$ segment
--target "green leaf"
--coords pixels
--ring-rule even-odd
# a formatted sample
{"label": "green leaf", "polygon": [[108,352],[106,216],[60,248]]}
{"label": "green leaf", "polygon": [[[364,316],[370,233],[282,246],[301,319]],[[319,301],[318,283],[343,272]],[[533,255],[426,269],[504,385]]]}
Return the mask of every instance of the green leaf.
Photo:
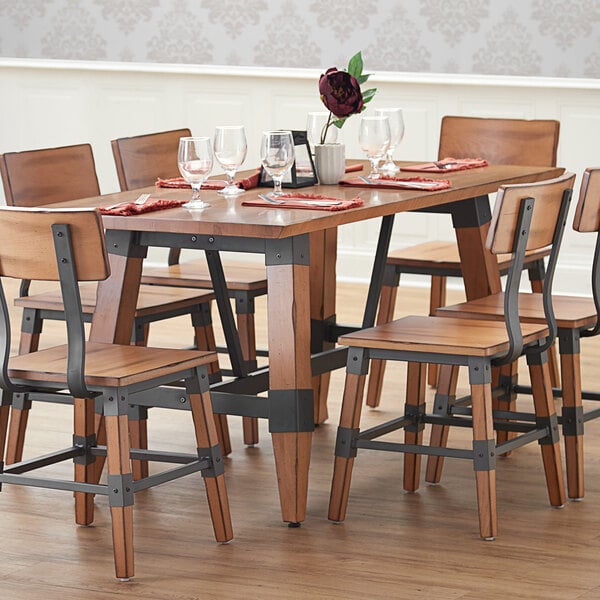
{"label": "green leaf", "polygon": [[362,75],[363,63],[362,55],[360,51],[353,56],[350,60],[348,65],[347,72],[353,76],[358,79]]}
{"label": "green leaf", "polygon": [[371,101],[373,98],[377,90],[377,88],[371,88],[362,93],[363,99],[363,103],[367,103]]}
{"label": "green leaf", "polygon": [[367,81],[370,75],[366,74],[368,75],[361,75],[357,77],[356,78],[359,85],[361,85]]}
{"label": "green leaf", "polygon": [[339,118],[333,121],[333,125],[338,128],[341,129],[348,117],[342,117],[344,118]]}

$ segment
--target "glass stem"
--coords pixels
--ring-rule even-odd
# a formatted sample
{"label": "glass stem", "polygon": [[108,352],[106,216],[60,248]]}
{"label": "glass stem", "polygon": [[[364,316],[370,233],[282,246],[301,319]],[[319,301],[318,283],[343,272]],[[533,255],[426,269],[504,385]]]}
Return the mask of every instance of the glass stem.
{"label": "glass stem", "polygon": [[197,200],[201,197],[200,196],[201,183],[197,184],[191,184],[192,190],[192,201]]}
{"label": "glass stem", "polygon": [[283,177],[281,176],[273,176],[274,188],[273,195],[278,195],[282,193],[282,181]]}
{"label": "glass stem", "polygon": [[234,179],[235,171],[226,171],[227,187],[234,187]]}
{"label": "glass stem", "polygon": [[380,174],[379,175],[378,167],[380,159],[378,158],[370,158],[371,168],[370,178],[373,179],[379,178]]}

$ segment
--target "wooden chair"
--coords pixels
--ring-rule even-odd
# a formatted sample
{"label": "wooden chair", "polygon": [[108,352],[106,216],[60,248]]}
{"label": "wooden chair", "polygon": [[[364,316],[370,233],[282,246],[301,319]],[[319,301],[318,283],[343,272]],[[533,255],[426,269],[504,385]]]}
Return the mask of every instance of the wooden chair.
{"label": "wooden chair", "polygon": [[[133,552],[133,508],[135,492],[200,470],[204,478],[215,536],[220,543],[232,540],[232,530],[223,470],[223,461],[212,413],[207,366],[215,360],[215,352],[166,349],[99,343],[86,343],[78,282],[103,280],[109,276],[109,262],[103,234],[101,216],[97,210],[69,210],[2,207],[0,211],[0,277],[59,281],[66,311],[67,344],[10,357],[10,323],[7,303],[0,283],[2,367],[0,374],[0,386],[3,391],[0,408],[0,483],[42,487],[75,492],[75,521],[82,526],[92,524],[94,508],[93,497],[97,493],[108,496],[111,514],[116,577],[126,581],[134,575]],[[74,399],[74,434],[72,447],[2,468],[9,410],[13,393],[23,394],[68,388]],[[196,455],[181,455],[130,449],[128,431],[128,405],[166,381],[185,380],[185,393],[190,404],[198,451]],[[130,456],[184,464],[133,482]],[[74,463],[74,481],[31,475],[36,469],[72,459]],[[106,446],[98,446],[94,431],[94,405],[97,400],[102,403],[108,436]],[[99,456],[107,456],[108,480],[104,486],[94,482],[94,463]]]}
{"label": "wooden chair", "polygon": [[[111,142],[113,153],[121,190],[129,190],[153,185],[158,178],[169,178],[178,176],[177,157],[179,138],[192,136],[189,129],[175,130],[117,139]],[[255,338],[254,299],[267,293],[267,283],[265,269],[248,263],[225,261],[223,265],[228,293],[235,301],[237,325],[243,357],[249,370],[256,369],[257,352]],[[179,263],[180,248],[170,248],[167,266],[145,267],[142,276],[142,283],[156,285],[198,289],[211,289],[213,284],[206,262],[202,259]],[[258,419],[243,417],[244,442],[248,445],[258,444]]]}
{"label": "wooden chair", "polygon": [[[531,120],[445,116],[442,120],[438,156],[440,160],[447,157],[462,158],[483,157],[491,164],[503,164],[555,166],[560,123],[553,120]],[[393,319],[399,283],[402,274],[431,275],[429,315],[435,314],[435,309],[446,304],[446,277],[462,277],[460,259],[457,245],[453,242],[432,241],[393,251],[388,254],[378,314],[377,323],[384,323]],[[544,275],[544,260],[549,254],[546,248],[525,256],[524,266],[527,270],[533,291],[541,292],[541,285]],[[385,361],[373,361],[368,384],[367,404],[373,408],[379,405],[385,367]],[[558,385],[558,367],[553,349],[549,358],[553,385]],[[497,257],[501,274],[506,275],[510,266],[510,255],[504,254]],[[428,373],[428,385],[436,386],[437,367],[433,364]]]}
{"label": "wooden chair", "polygon": [[[338,522],[345,518],[353,462],[359,448],[404,452],[404,489],[415,491],[419,486],[421,453],[471,459],[476,473],[480,536],[492,540],[497,534],[495,463],[497,454],[535,440],[539,441],[544,465],[550,504],[561,507],[565,501],[558,437],[558,429],[549,377],[546,351],[553,341],[557,326],[549,309],[544,324],[520,324],[517,311],[518,287],[526,250],[535,250],[548,246],[552,247],[544,291],[545,298],[549,298],[552,276],[568,210],[574,176],[569,174],[556,179],[540,183],[505,186],[499,189],[487,246],[493,254],[512,252],[505,297],[507,310],[503,321],[453,319],[431,316],[411,316],[343,336],[339,342],[349,346],[346,381],[335,453],[335,463],[328,518]],[[534,394],[536,421],[519,424],[520,436],[502,444],[494,440],[491,375],[493,366],[511,363],[523,353],[527,358]],[[363,391],[370,359],[383,359],[408,361],[405,415],[362,432],[359,428]],[[425,364],[468,365],[472,407],[470,416],[455,417],[425,412]],[[473,431],[472,449],[424,446],[422,442],[425,423],[469,425]],[[404,429],[405,443],[400,444],[375,439],[398,429]]]}
{"label": "wooden chair", "polygon": [[[599,392],[582,391],[580,360],[580,338],[594,336],[600,333],[600,280],[598,276],[600,266],[600,174],[600,167],[588,169],[584,172],[573,228],[580,233],[593,232],[597,234],[592,280],[593,298],[562,295],[552,295],[552,304],[557,323],[559,351],[562,375],[562,389],[554,389],[554,395],[562,397],[562,427],[566,459],[567,489],[569,498],[575,500],[584,498],[584,422],[600,416],[599,409],[583,411],[582,399],[600,400]],[[484,298],[438,309],[436,315],[455,318],[503,320],[504,311],[504,294],[496,294]],[[523,323],[544,323],[543,295],[536,293],[521,293],[519,297],[519,315]],[[531,387],[515,384],[512,377],[508,376],[497,382],[503,390],[499,397],[504,398],[508,410],[515,410],[517,393],[531,393]],[[427,480],[438,483],[441,476],[441,464],[432,456],[428,462]],[[445,432],[440,430],[434,434],[440,439],[445,439]],[[455,392],[451,389],[446,391],[452,396]]]}
{"label": "wooden chair", "polygon": [[[89,144],[1,154],[0,168],[7,205],[25,207],[46,205],[100,194],[92,150]],[[210,302],[215,298],[211,291],[179,290],[169,287],[142,286],[138,296],[132,338],[137,345],[146,345],[150,323],[185,315],[190,315],[197,348],[207,350],[216,349],[211,319]],[[21,287],[21,293],[14,303],[23,309],[19,350],[21,354],[37,351],[44,320],[66,320],[59,290],[30,294],[29,281],[23,280]],[[32,404],[19,395],[13,404],[6,460],[8,465],[21,460],[29,411]],[[84,320],[90,321],[95,307],[96,293],[95,284],[83,284],[81,290]],[[132,431],[140,445],[144,446],[147,434],[144,410],[139,414],[132,414]],[[231,451],[226,418],[223,414],[217,417],[219,434],[226,454]],[[214,361],[210,368],[211,378],[217,380],[220,376],[218,362]],[[136,477],[145,472],[146,467],[135,461]]]}

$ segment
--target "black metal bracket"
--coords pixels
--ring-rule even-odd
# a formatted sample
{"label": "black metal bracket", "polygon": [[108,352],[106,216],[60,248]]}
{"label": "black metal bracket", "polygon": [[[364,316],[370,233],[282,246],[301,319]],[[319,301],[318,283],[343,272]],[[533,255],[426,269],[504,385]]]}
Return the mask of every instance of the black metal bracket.
{"label": "black metal bracket", "polygon": [[584,412],[582,406],[568,407],[562,406],[562,431],[564,436],[581,436],[584,432]]}
{"label": "black metal bracket", "polygon": [[357,448],[354,442],[359,438],[359,434],[360,432],[358,428],[352,428],[338,427],[335,446],[335,456],[346,458],[353,458],[357,456]]}
{"label": "black metal bracket", "polygon": [[221,446],[217,445],[206,448],[198,448],[197,450],[198,456],[200,460],[207,459],[209,462],[209,466],[200,470],[203,477],[216,477],[224,473],[224,465]]}
{"label": "black metal bracket", "polygon": [[472,384],[487,384],[491,383],[491,366],[489,361],[478,357],[474,358],[469,357],[468,361],[469,383]]}
{"label": "black metal bracket", "polygon": [[488,471],[495,470],[496,466],[496,447],[494,439],[488,440],[473,440],[473,465],[475,471]]}
{"label": "black metal bracket", "polygon": [[558,328],[558,338],[560,354],[571,355],[576,354],[580,354],[580,334],[579,330],[564,328]]}
{"label": "black metal bracket", "polygon": [[136,232],[132,232],[115,230],[107,230],[105,236],[107,249],[109,253],[116,255],[137,258],[146,258],[147,254],[147,246],[139,244],[139,236]]}
{"label": "black metal bracket", "polygon": [[424,418],[426,413],[426,404],[422,403],[417,405],[405,403],[404,414],[409,421],[404,427],[405,431],[413,433],[419,432],[424,430],[425,426]]}
{"label": "black metal bracket", "polygon": [[265,265],[270,266],[289,264],[310,265],[309,237],[308,233],[289,238],[273,239],[268,240],[266,244]]}
{"label": "black metal bracket", "polygon": [[82,454],[73,458],[73,463],[81,465],[88,465],[94,463],[97,457],[91,454],[91,449],[96,446],[96,434],[91,434],[87,436],[83,436],[73,435],[73,446],[74,446],[81,450]]}
{"label": "black metal bracket", "polygon": [[558,419],[556,414],[545,417],[536,417],[536,427],[541,430],[545,429],[549,433],[544,437],[539,439],[539,445],[551,445],[557,443],[559,440],[559,434]]}
{"label": "black metal bracket", "polygon": [[131,473],[125,474],[109,474],[107,478],[107,484],[109,504],[112,507],[122,507],[134,505],[134,490],[133,477]]}
{"label": "black metal bracket", "polygon": [[294,432],[310,432],[314,430],[314,410],[313,389],[292,389],[290,390],[270,390],[268,394],[269,408],[269,433]]}
{"label": "black metal bracket", "polygon": [[365,375],[368,373],[369,361],[368,349],[356,347],[350,347],[348,351],[347,364],[347,373],[358,375]]}

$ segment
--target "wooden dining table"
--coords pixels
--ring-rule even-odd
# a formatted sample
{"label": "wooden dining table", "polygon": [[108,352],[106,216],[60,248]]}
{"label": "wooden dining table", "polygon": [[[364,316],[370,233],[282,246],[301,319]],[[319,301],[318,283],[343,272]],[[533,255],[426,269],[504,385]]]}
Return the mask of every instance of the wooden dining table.
{"label": "wooden dining table", "polygon": [[[532,182],[556,177],[564,171],[561,167],[491,166],[430,176],[451,180],[451,188],[435,191],[380,189],[338,186],[316,186],[300,190],[348,199],[360,196],[364,203],[360,207],[338,211],[290,209],[278,206],[260,208],[241,205],[243,200],[253,198],[265,189],[250,190],[237,199],[227,199],[210,190],[202,193],[209,207],[198,211],[180,207],[132,216],[104,216],[112,275],[100,285],[89,339],[112,343],[129,344],[143,261],[149,247],[178,247],[205,251],[213,276],[223,282],[219,255],[220,251],[263,254],[268,280],[268,367],[213,386],[216,411],[268,418],[273,446],[283,521],[295,526],[305,520],[313,426],[326,417],[327,376],[330,370],[345,365],[344,348],[336,348],[335,339],[343,329],[335,319],[335,275],[337,227],[369,219],[382,219],[363,322],[358,327],[373,325],[395,214],[410,211],[421,211],[450,214],[456,231],[467,298],[472,299],[500,291],[500,278],[496,261],[484,246],[491,216],[488,196],[504,184]],[[141,192],[150,192],[154,198],[189,198],[190,190],[148,188],[66,202],[52,207],[100,207],[135,199]],[[258,394],[268,388],[267,398]],[[227,310],[224,299],[219,309]],[[165,399],[174,394],[165,390]],[[244,401],[236,404],[236,395]]]}

